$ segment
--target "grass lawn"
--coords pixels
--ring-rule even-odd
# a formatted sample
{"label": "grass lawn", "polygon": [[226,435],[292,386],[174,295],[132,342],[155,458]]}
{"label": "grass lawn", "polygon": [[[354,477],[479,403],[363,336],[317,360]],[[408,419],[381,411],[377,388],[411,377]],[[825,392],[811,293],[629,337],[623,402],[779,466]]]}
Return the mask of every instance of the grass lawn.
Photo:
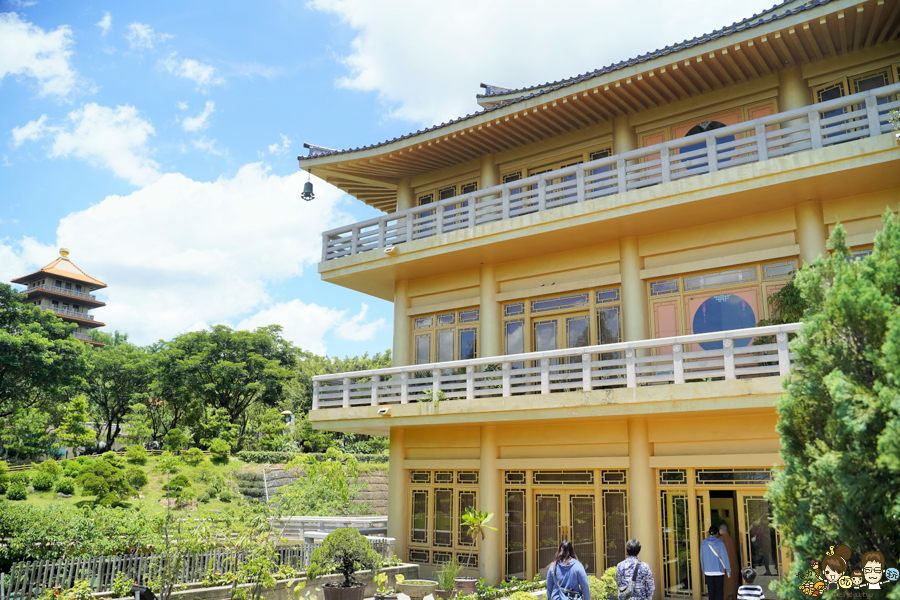
{"label": "grass lawn", "polygon": [[[221,510],[242,500],[233,477],[234,472],[244,467],[244,463],[233,457],[228,465],[215,465],[207,461],[197,466],[191,466],[182,461],[178,474],[167,475],[156,470],[158,457],[150,457],[145,465],[127,465],[140,467],[148,475],[149,483],[138,491],[144,498],[132,498],[126,502],[136,507],[142,506],[150,512],[165,512],[165,506],[159,502],[164,496],[163,487],[169,478],[173,478],[177,475],[185,475],[190,482],[197,497],[205,496],[215,476],[223,477],[231,491],[232,503],[226,503],[215,497],[208,502],[199,502],[198,511]],[[26,502],[41,506],[57,503],[65,505],[72,505],[91,497],[82,495],[80,487],[76,484],[76,493],[70,498],[60,498],[55,491],[29,493]],[[32,478],[37,471],[25,471]],[[99,461],[99,456],[93,458]]]}

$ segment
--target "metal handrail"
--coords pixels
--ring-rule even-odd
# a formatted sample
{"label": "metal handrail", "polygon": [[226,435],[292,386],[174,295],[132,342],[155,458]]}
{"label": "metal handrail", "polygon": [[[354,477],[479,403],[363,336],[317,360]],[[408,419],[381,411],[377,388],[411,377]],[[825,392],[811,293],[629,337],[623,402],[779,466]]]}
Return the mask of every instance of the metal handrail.
{"label": "metal handrail", "polygon": [[70,289],[68,289],[57,286],[46,284],[40,284],[29,287],[27,290],[22,291],[21,293],[26,294],[34,290],[44,290],[65,295],[77,297],[93,301],[97,301],[95,295]]}
{"label": "metal handrail", "polygon": [[64,316],[81,319],[91,320],[95,320],[94,316],[86,312],[77,312],[55,307],[48,307],[40,306],[41,310],[52,312],[60,316]]}
{"label": "metal handrail", "polygon": [[[760,118],[711,131],[704,135],[691,136],[548,172],[323,232],[322,262],[491,222],[612,195],[685,178],[867,137],[873,137],[892,131],[887,113],[900,106],[900,101],[892,97],[900,92],[900,83]],[[732,135],[734,140],[721,141]]]}
{"label": "metal handrail", "polygon": [[[787,335],[799,331],[801,323],[788,324],[573,348],[323,375],[313,376],[313,409],[367,405],[406,404],[412,401],[431,399],[434,392],[442,392],[448,400],[499,397],[532,393],[548,394],[560,390],[577,390],[586,392],[613,387],[636,387],[649,384],[682,384],[691,380],[717,378],[732,380],[742,377],[787,375],[792,367]],[[751,345],[749,340],[775,336],[774,343]]]}

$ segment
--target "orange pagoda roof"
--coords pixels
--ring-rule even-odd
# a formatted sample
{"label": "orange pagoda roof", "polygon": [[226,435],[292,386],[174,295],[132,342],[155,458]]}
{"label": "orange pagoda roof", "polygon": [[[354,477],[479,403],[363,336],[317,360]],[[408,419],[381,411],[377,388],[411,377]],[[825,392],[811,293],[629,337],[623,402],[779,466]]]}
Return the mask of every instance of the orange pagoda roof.
{"label": "orange pagoda roof", "polygon": [[60,248],[60,257],[39,270],[33,273],[13,279],[12,282],[24,285],[37,278],[46,275],[50,275],[59,277],[88,284],[94,289],[99,289],[107,287],[106,284],[86,274],[79,268],[68,258],[69,250],[65,248]]}

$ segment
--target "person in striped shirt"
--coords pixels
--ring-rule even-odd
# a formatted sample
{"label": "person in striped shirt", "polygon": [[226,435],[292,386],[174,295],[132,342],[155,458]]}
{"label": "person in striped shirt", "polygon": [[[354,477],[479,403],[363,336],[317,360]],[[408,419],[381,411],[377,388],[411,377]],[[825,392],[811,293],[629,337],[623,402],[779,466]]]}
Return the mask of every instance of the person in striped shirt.
{"label": "person in striped shirt", "polygon": [[757,575],[755,570],[750,567],[745,567],[740,571],[745,585],[738,587],[737,596],[737,600],[764,600],[764,592],[761,586],[756,585],[752,585]]}

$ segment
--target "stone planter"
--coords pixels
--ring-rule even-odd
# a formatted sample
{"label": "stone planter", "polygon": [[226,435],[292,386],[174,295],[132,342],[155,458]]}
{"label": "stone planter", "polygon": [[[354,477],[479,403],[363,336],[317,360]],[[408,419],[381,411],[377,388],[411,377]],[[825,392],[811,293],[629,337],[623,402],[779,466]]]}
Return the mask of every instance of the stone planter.
{"label": "stone planter", "polygon": [[455,588],[454,590],[435,590],[434,595],[436,599],[443,600],[451,600],[457,596],[458,592]]}
{"label": "stone planter", "polygon": [[476,592],[477,582],[477,578],[457,578],[455,581],[455,589],[462,595],[473,594]]}
{"label": "stone planter", "polygon": [[373,596],[375,600],[398,600],[398,595],[396,594],[381,594],[377,593]]}
{"label": "stone planter", "polygon": [[409,596],[411,600],[420,600],[429,595],[434,593],[438,585],[436,581],[426,580],[418,580],[412,583],[405,581],[398,586],[401,592]]}
{"label": "stone planter", "polygon": [[353,587],[338,587],[333,584],[323,584],[322,588],[325,600],[364,600],[366,587],[365,584],[359,584]]}

